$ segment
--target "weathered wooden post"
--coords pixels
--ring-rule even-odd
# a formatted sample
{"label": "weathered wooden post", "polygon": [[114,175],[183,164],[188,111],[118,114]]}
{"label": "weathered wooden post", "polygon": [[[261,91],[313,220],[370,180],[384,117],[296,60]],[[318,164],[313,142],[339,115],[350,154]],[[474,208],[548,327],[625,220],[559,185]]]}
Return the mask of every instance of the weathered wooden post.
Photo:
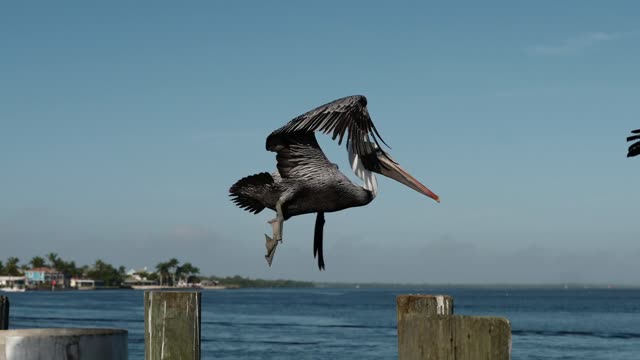
{"label": "weathered wooden post", "polygon": [[159,291],[145,291],[145,360],[200,360],[201,331],[201,293],[192,291],[173,291],[169,292]]}
{"label": "weathered wooden post", "polygon": [[0,296],[0,330],[7,330],[9,325],[9,298],[5,296]]}
{"label": "weathered wooden post", "polygon": [[507,319],[496,317],[482,317],[453,315],[453,300],[450,296],[436,295],[399,295],[397,299],[398,337],[398,346],[399,360],[506,360],[510,359],[511,337],[510,325]]}
{"label": "weathered wooden post", "polygon": [[437,315],[453,315],[453,297],[446,295],[417,295],[402,295],[397,297],[397,315],[398,321],[413,317],[423,317]]}

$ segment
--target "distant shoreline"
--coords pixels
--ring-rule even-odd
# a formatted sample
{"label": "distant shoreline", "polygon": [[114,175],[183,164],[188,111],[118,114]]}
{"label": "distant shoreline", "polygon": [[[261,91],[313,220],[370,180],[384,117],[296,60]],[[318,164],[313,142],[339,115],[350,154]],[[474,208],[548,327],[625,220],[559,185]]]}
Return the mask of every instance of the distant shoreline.
{"label": "distant shoreline", "polygon": [[446,289],[450,288],[465,289],[505,289],[566,289],[570,290],[581,289],[640,289],[640,285],[620,284],[613,284],[563,283],[517,284],[511,283],[463,284],[465,283],[455,284],[427,284],[405,283],[350,283],[328,282],[315,283],[315,287],[320,288],[347,288],[356,287],[361,289],[365,288],[429,288]]}
{"label": "distant shoreline", "polygon": [[232,286],[222,286],[218,285],[208,286],[201,285],[192,287],[176,287],[172,286],[150,285],[135,285],[131,286],[131,290],[220,290],[232,288],[237,288]]}
{"label": "distant shoreline", "polygon": [[[41,292],[80,291],[78,292],[91,291],[126,290],[150,291],[155,290],[159,291],[220,290],[251,289],[292,289],[296,288],[319,289],[411,289],[426,291],[433,289],[489,289],[530,290],[540,289],[541,290],[606,290],[629,289],[640,289],[640,285],[616,284],[540,284],[443,284],[404,284],[382,283],[335,283],[331,282],[323,283],[313,283],[309,282],[307,286],[240,286],[235,284],[186,287],[178,287],[162,285],[137,285],[126,287],[106,287],[84,288],[79,289],[75,288],[57,288],[53,289],[43,287],[26,289],[27,292]],[[3,288],[0,287],[0,293],[4,293]]]}

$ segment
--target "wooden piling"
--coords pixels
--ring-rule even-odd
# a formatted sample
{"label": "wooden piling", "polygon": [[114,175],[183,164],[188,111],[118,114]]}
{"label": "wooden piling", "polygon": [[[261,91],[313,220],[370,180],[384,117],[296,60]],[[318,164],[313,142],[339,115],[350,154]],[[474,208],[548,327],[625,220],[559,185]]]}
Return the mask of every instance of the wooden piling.
{"label": "wooden piling", "polygon": [[200,360],[201,331],[201,293],[192,291],[174,291],[170,292],[156,291],[145,291],[145,360]]}
{"label": "wooden piling", "polygon": [[0,330],[7,330],[9,326],[9,298],[5,296],[0,296]]}
{"label": "wooden piling", "polygon": [[398,310],[398,348],[399,360],[506,360],[510,359],[511,337],[510,325],[507,319],[498,317],[482,317],[453,315],[453,299],[447,296],[411,295],[402,295],[397,298]]}
{"label": "wooden piling", "polygon": [[424,295],[416,294],[414,295],[401,295],[396,298],[397,306],[397,318],[399,322],[412,317],[423,317],[437,315],[453,315],[453,297],[446,295]]}

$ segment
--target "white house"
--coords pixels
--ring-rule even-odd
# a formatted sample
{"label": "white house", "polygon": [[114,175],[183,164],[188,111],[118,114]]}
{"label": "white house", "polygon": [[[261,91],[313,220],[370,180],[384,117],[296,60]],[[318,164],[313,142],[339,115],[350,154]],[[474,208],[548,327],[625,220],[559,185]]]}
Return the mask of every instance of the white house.
{"label": "white house", "polygon": [[84,279],[80,279],[72,278],[70,281],[70,287],[78,289],[95,289],[95,288],[104,286],[104,281],[102,280]]}

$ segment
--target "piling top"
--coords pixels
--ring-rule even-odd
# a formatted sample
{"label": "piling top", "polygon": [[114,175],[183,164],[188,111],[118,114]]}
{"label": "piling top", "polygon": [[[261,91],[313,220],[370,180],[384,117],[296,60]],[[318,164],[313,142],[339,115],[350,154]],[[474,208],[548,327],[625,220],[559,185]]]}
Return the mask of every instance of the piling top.
{"label": "piling top", "polygon": [[422,317],[438,315],[453,315],[453,297],[446,295],[433,295],[411,294],[409,295],[400,295],[396,297],[397,305],[397,314],[398,322],[408,317]]}

